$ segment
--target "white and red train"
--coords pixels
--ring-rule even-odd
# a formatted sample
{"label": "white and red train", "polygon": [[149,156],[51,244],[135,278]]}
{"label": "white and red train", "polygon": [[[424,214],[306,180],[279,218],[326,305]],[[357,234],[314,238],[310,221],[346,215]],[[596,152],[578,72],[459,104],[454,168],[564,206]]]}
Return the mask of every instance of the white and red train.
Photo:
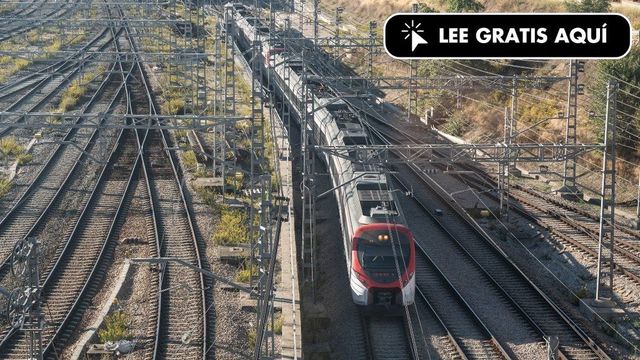
{"label": "white and red train", "polygon": [[[354,151],[348,158],[322,153],[321,157],[329,170],[334,187],[339,210],[343,236],[343,244],[353,301],[358,305],[369,306],[382,305],[386,306],[409,305],[414,302],[415,288],[415,246],[412,232],[407,228],[404,215],[398,204],[396,192],[391,190],[387,175],[379,168],[364,164],[356,159],[363,154]],[[227,4],[227,9],[233,9],[235,27],[234,32],[241,50],[246,51],[248,46],[253,41],[256,30],[263,47],[262,57],[273,56],[271,67],[265,66],[264,71],[269,71],[276,93],[289,105],[298,120],[302,117],[298,112],[303,101],[303,67],[300,59],[282,51],[282,45],[269,45],[268,29],[242,7],[236,4]],[[315,144],[336,146],[370,144],[370,138],[360,122],[344,101],[336,99],[328,86],[308,67],[307,83],[311,86],[315,108],[313,127]],[[319,244],[329,244],[326,240]]]}

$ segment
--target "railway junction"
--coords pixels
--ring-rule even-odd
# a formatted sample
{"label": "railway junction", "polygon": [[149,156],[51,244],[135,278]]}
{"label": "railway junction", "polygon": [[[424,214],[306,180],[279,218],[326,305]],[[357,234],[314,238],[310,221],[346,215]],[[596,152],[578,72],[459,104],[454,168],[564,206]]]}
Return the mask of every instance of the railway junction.
{"label": "railway junction", "polygon": [[[640,355],[640,196],[637,120],[640,114],[640,84],[617,73],[598,72],[597,60],[501,61],[397,60],[385,54],[380,21],[358,18],[358,10],[339,1],[306,0],[226,2],[203,0],[74,0],[70,1],[31,0],[0,2],[0,303],[0,359],[304,359],[639,359]],[[394,12],[427,12],[429,5],[409,2]]]}

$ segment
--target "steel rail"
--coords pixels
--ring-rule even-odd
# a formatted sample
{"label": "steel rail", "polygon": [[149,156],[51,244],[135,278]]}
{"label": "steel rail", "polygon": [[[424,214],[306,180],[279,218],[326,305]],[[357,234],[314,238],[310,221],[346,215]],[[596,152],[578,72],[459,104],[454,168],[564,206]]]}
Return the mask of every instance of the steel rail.
{"label": "steel rail", "polygon": [[[27,75],[20,77],[11,83],[1,86],[0,87],[0,92],[5,93],[0,96],[0,100],[10,97],[23,90],[32,86],[38,86],[43,81],[49,80],[56,76],[60,76],[59,72],[65,71],[69,68],[75,66],[83,60],[76,60],[76,58],[87,52],[99,40],[105,35],[109,28],[105,28],[102,32],[99,33],[87,43],[65,58]],[[89,54],[84,60],[94,58],[96,54]],[[12,88],[17,88],[6,93],[7,90]]]}
{"label": "steel rail", "polygon": [[[66,282],[56,279],[60,276],[64,276],[61,269],[64,267],[65,259],[71,256],[77,243],[72,239],[76,239],[84,228],[85,219],[94,208],[92,205],[96,202],[99,197],[98,191],[105,183],[105,179],[112,174],[106,170],[114,163],[117,152],[121,150],[120,143],[124,130],[119,133],[116,144],[110,153],[108,160],[108,165],[103,167],[99,175],[98,180],[92,189],[89,199],[83,208],[79,217],[59,256],[43,282],[41,286],[41,292],[45,298],[51,292],[51,287],[57,284],[65,284]],[[103,239],[105,240],[98,254],[91,271],[80,291],[84,292],[104,254],[105,245],[108,239]],[[20,340],[15,338],[15,331],[11,331],[4,337],[0,343],[0,354],[8,355],[7,347],[13,342]],[[61,327],[57,327],[53,335],[46,331],[43,335],[46,351],[52,351],[51,346],[54,340],[59,333]],[[67,311],[65,316],[60,326],[66,325],[70,316],[74,311]],[[72,308],[76,307],[80,297],[75,297]],[[111,225],[116,222],[116,216],[109,220]],[[124,199],[127,192],[125,189],[120,199]],[[128,182],[126,189],[130,186]],[[86,258],[86,254],[82,256]]]}
{"label": "steel rail", "polygon": [[[445,330],[461,356],[466,359],[480,359],[488,356],[505,359],[510,359],[504,348],[492,333],[489,328],[480,318],[465,299],[455,288],[440,269],[434,262],[420,243],[416,242],[416,250],[424,262],[417,266],[421,271],[416,270],[416,293],[427,305],[428,311],[432,312]],[[441,283],[438,292],[424,291],[426,280],[428,274],[436,274],[431,282]],[[419,207],[430,215],[427,209],[419,202]],[[473,341],[481,341],[481,347],[476,346]],[[466,322],[464,328],[460,329],[460,325],[462,321]],[[402,188],[408,190],[404,183],[399,182]],[[480,331],[478,333],[470,333],[468,329]],[[477,335],[484,336],[483,340],[478,339]],[[432,285],[429,289],[435,289]],[[461,315],[466,319],[460,319]],[[436,307],[440,308],[439,312]]]}
{"label": "steel rail", "polygon": [[[22,195],[20,199],[15,205],[0,222],[0,231],[5,232],[10,230],[5,228],[11,225],[11,221],[19,216],[22,209],[28,198],[33,198],[37,192],[44,189],[42,183],[48,180],[48,170],[57,165],[61,165],[56,161],[61,158],[63,146],[59,144],[38,174],[36,178]],[[88,140],[81,149],[82,151],[71,167],[53,195],[48,201],[28,230],[23,236],[25,238],[32,236],[46,219],[52,206],[66,190],[73,179],[73,175],[80,167],[89,149],[95,142],[98,135],[98,130],[92,131]],[[93,106],[104,92],[107,84],[112,78],[106,77],[92,97],[87,106]],[[0,265],[0,280],[5,277],[9,269],[11,255],[10,253],[5,256]],[[108,106],[107,111],[111,110],[115,104],[115,100],[119,97],[119,89]],[[62,141],[69,141],[73,138],[74,132],[70,130]],[[84,121],[82,117],[77,117],[76,122]],[[39,197],[36,201],[41,201]],[[20,225],[25,225],[22,221]]]}
{"label": "steel rail", "polygon": [[[0,13],[4,18],[8,15],[12,17],[16,17],[20,15],[24,16],[29,15],[36,11],[38,7],[33,5],[37,5],[37,0],[31,0],[30,3],[25,4],[23,3],[18,4],[21,5],[26,5],[22,7],[21,8],[12,10],[9,14]],[[28,13],[27,10],[31,10]]]}
{"label": "steel rail", "polygon": [[[563,324],[565,328],[562,334],[556,333],[561,339],[560,349],[562,356],[568,359],[574,358],[569,352],[576,350],[583,351],[576,346],[581,344],[591,351],[594,359],[609,359],[608,355],[543,292],[539,289],[493,241],[489,235],[470,219],[464,211],[453,205],[440,188],[413,163],[405,165],[413,175],[428,187],[429,191],[437,196],[444,206],[449,208],[485,245],[481,248],[476,248],[475,251],[483,251],[485,256],[491,256],[500,263],[481,263],[467,246],[456,236],[449,229],[442,221],[429,212],[435,222],[450,238],[454,243],[485,276],[542,336],[550,335],[543,329],[551,327],[550,317],[555,315],[557,319],[553,324]],[[523,295],[527,290],[530,294],[526,301],[537,301],[546,305],[546,309],[538,309],[536,304],[525,304]],[[501,280],[498,276],[508,276],[510,282],[518,278],[521,285],[506,283],[506,277]],[[510,292],[507,286],[517,286],[521,293]],[[496,266],[503,268],[497,269],[488,270],[488,266]],[[572,348],[566,348],[567,339]],[[380,133],[381,139],[388,141]]]}
{"label": "steel rail", "polygon": [[[193,226],[193,222],[185,195],[183,185],[183,180],[179,174],[173,154],[170,150],[165,150],[170,166],[171,171],[180,199],[181,206],[187,224],[195,259],[191,259],[197,267],[202,267],[202,257],[200,251],[200,247]],[[201,307],[200,312],[200,316],[202,320],[202,326],[201,330],[202,337],[201,358],[205,360],[208,347],[207,340],[207,331],[206,300],[204,288],[204,278],[201,272],[197,274],[199,286]],[[141,58],[137,57],[136,63],[142,75],[139,80],[143,83],[145,91],[149,100],[150,108],[152,116],[158,114],[151,90],[147,80],[146,72],[141,63]],[[165,287],[167,279],[167,273],[171,271],[168,267],[162,268],[161,281],[161,293],[160,298],[170,295]],[[157,130],[161,138],[161,144],[164,149],[170,149],[165,131],[161,130]],[[138,54],[137,46],[135,40],[131,34],[129,28],[124,28],[129,39],[134,53]],[[154,351],[154,355],[159,357],[163,355],[159,345],[161,344],[160,337],[163,331],[159,331]],[[161,247],[161,255],[163,257],[167,250],[168,242],[164,243],[164,254]],[[152,175],[149,179],[148,186],[153,188],[153,170]],[[162,324],[162,307],[160,307],[159,316],[159,324]],[[156,218],[160,224],[163,219],[158,216],[159,212],[155,211]],[[160,326],[160,330],[166,330]],[[160,203],[156,200],[155,205]],[[151,190],[152,198],[154,194]]]}
{"label": "steel rail", "polygon": [[[593,259],[597,259],[597,244],[598,234],[597,229],[588,227],[589,223],[576,219],[581,216],[597,221],[595,217],[588,212],[570,205],[561,200],[550,198],[515,183],[509,195],[516,201],[511,208],[520,215],[546,229],[562,242],[578,249]],[[640,284],[640,246],[632,242],[622,239],[616,239],[615,255],[623,260],[616,263],[616,270],[635,283]],[[474,171],[476,176],[468,174],[456,174],[468,185],[483,193],[494,201],[499,201],[498,195],[487,190],[495,189],[495,179],[476,166],[466,163],[455,164],[463,169]],[[391,128],[412,142],[420,142],[414,137],[388,123],[379,124]],[[552,217],[556,222],[535,215],[523,207],[523,203],[541,213]],[[559,224],[569,226],[579,233],[568,235],[556,226]],[[616,229],[621,230],[634,237],[636,232],[616,223]],[[386,134],[395,144],[403,141]],[[443,165],[433,163],[437,168]],[[573,212],[573,216],[567,212]],[[442,155],[434,152],[438,156]]]}
{"label": "steel rail", "polygon": [[[151,346],[151,356],[144,358],[158,359],[157,347],[161,324],[160,312],[162,308],[162,298],[160,294],[163,276],[161,271],[154,271],[152,275],[152,281],[156,285],[150,287],[148,298],[153,306],[151,322],[153,324],[151,333],[149,337],[153,339]],[[161,249],[159,230],[160,226],[156,213],[156,207],[150,185],[149,173],[146,162],[143,157],[139,164],[143,182],[145,186],[152,226],[153,240],[150,251],[150,256],[155,257],[159,256]],[[133,115],[139,112],[139,107],[145,108],[149,115],[151,115],[150,102],[150,98],[148,93],[142,94],[145,99],[140,102],[136,101],[134,97],[135,90],[140,90],[140,86],[130,90],[127,85],[125,89],[128,101],[127,106],[127,113]],[[144,156],[144,151],[150,130],[148,129],[135,129],[136,139],[137,144],[140,151],[140,156]],[[122,8],[117,4],[107,4],[107,10],[111,16],[112,12],[111,6],[115,6],[115,9],[120,17],[125,17]],[[132,38],[128,37],[130,47],[136,45],[132,42]],[[140,63],[133,64],[141,71]],[[140,77],[145,76],[141,72]],[[142,105],[146,102],[147,106]],[[119,51],[118,46],[116,42],[116,46]]]}
{"label": "steel rail", "polygon": [[370,314],[360,314],[365,338],[365,344],[369,358],[378,360],[393,359],[408,359],[416,360],[420,357],[412,345],[408,331],[408,322],[406,315],[398,316],[377,316]]}
{"label": "steel rail", "polygon": [[[66,85],[70,83],[71,79],[75,76],[83,69],[77,67],[71,70],[70,74],[65,75],[61,82],[50,92],[41,99],[39,100],[27,110],[27,113],[38,109],[45,105],[61,91]],[[12,111],[20,106],[34,95],[39,90],[48,83],[53,78],[51,77],[37,86],[33,88],[7,108],[6,111]],[[0,130],[0,137],[4,136],[16,129],[10,125]],[[21,115],[11,123],[16,124],[24,121],[26,115]],[[100,48],[105,48],[109,46],[109,41],[108,41]]]}
{"label": "steel rail", "polygon": [[[31,30],[41,26],[53,20],[54,15],[62,10],[63,11],[60,15],[60,18],[66,14],[71,10],[75,9],[75,6],[70,6],[67,10],[63,9],[69,4],[66,2],[61,2],[59,7],[48,13],[44,15],[44,19],[42,19],[36,22],[32,22],[30,18],[18,19],[15,20],[22,21],[27,21],[27,26],[20,25],[13,29],[9,30],[9,34],[0,37],[0,42],[5,41],[17,35],[25,33]],[[79,3],[81,0],[75,0],[75,3]]]}
{"label": "steel rail", "polygon": [[[135,181],[135,177],[138,173],[139,167],[142,160],[142,153],[139,146],[135,146],[135,159],[129,173],[125,188],[120,199],[114,216],[98,256],[84,285],[64,319],[60,324],[55,334],[45,349],[45,353],[50,352],[52,347],[57,339],[63,336],[66,327],[69,323],[71,318],[82,303],[90,298],[89,293],[92,290],[91,285],[98,281],[92,281],[97,277],[101,276],[106,273],[109,265],[104,259],[105,249],[116,240],[114,238],[117,228],[118,220],[124,216],[123,212],[125,202],[131,200],[132,193],[135,189],[132,185]],[[123,77],[118,93],[122,91],[126,91],[127,84],[135,69],[133,64]],[[109,160],[111,160],[118,148],[126,146],[121,140],[126,130],[122,129],[119,133],[115,148]],[[108,167],[106,165],[102,171],[103,174]],[[117,44],[117,36],[113,39]],[[118,64],[122,70],[122,64]],[[129,104],[131,99],[127,98]],[[96,288],[95,283],[92,287]]]}
{"label": "steel rail", "polygon": [[[602,359],[609,359],[608,355],[551,300],[544,292],[540,290],[494,242],[490,236],[462,210],[452,204],[443,189],[424,174],[416,164],[411,162],[405,165],[413,175],[417,177],[439,200],[455,214],[470,231],[483,241],[484,245],[473,249],[471,244],[464,245],[438,218],[432,217],[442,230],[450,234],[450,239],[454,240],[455,244],[500,291],[541,335],[547,335],[543,329],[551,326],[548,317],[555,315],[558,321],[552,323],[557,324],[564,324],[565,332],[561,337],[560,351],[562,356],[569,358],[573,356],[567,352],[575,350],[562,345],[569,339],[572,345],[581,344],[588,349],[595,358]],[[346,97],[345,101],[355,113],[365,112],[365,116],[379,122],[385,118],[369,105],[371,113],[360,109],[353,98]],[[482,251],[486,254],[494,257],[499,263],[493,264],[481,263],[472,255],[471,251]],[[528,292],[535,299],[527,299],[527,301],[538,301],[547,307],[542,312],[537,308],[537,304],[530,303],[524,304],[523,292]],[[320,64],[330,75],[341,74],[339,70],[326,61]],[[523,293],[515,293],[508,291],[509,287],[513,288],[512,279],[519,279],[519,289]],[[344,96],[350,90],[345,88],[333,89],[336,94]],[[381,133],[376,136],[385,143],[390,143]],[[491,272],[487,270],[487,266],[494,266]],[[396,155],[402,157],[402,153]],[[509,284],[505,276],[509,278]]]}

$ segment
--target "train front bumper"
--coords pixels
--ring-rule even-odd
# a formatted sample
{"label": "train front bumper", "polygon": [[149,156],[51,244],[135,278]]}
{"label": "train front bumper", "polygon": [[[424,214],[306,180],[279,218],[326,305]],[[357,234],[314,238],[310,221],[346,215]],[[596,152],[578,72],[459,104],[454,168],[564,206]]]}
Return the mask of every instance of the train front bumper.
{"label": "train front bumper", "polygon": [[[413,304],[415,296],[415,276],[413,276],[405,286],[399,292],[397,288],[367,288],[357,277],[354,271],[352,269],[350,280],[352,299],[358,305],[366,306],[373,305],[402,305],[404,306]],[[389,301],[383,301],[381,304],[377,295],[384,292],[385,298]]]}

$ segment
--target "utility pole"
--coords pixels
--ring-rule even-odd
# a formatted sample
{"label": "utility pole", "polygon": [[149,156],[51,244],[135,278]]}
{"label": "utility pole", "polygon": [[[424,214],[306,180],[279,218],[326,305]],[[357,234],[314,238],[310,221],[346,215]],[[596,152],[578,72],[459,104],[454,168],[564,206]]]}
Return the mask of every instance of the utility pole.
{"label": "utility pole", "polygon": [[[410,59],[409,62],[409,71],[408,98],[407,121],[411,121],[411,116],[414,111],[417,111],[417,104],[418,100],[417,87],[417,61]],[[418,10],[418,4],[414,3],[412,6],[412,12],[417,14]]]}
{"label": "utility pole", "polygon": [[640,169],[638,172],[638,182],[637,197],[636,216],[635,223],[635,227],[636,229],[640,229]]}
{"label": "utility pole", "polygon": [[[580,72],[584,71],[584,62],[574,60],[570,60],[569,65],[569,78],[566,116],[565,137],[565,144],[569,144],[573,145],[577,143],[577,101],[583,87],[578,83],[578,76]],[[564,162],[563,171],[563,185],[559,192],[561,196],[574,199],[580,196],[576,182],[576,159],[571,159],[567,158]]]}
{"label": "utility pole", "polygon": [[344,9],[344,8],[340,7],[336,7],[335,12],[335,41],[334,60],[338,59],[340,55],[339,48],[340,50],[340,28],[342,21],[342,17],[341,15]]}
{"label": "utility pole", "polygon": [[[507,143],[510,147],[513,143],[517,143],[517,139],[513,139],[516,135],[518,107],[518,75],[513,75],[512,79],[511,104],[509,122],[509,126],[508,139]],[[514,174],[517,172],[516,167],[516,159],[513,159],[511,163],[508,166],[507,171]]]}
{"label": "utility pole", "polygon": [[512,115],[507,107],[504,108],[504,123],[503,142],[504,148],[502,152],[502,159],[498,163],[498,188],[500,200],[500,219],[508,219],[509,207],[509,169],[510,163],[509,158],[509,154],[511,142],[511,123]]}
{"label": "utility pole", "polygon": [[305,0],[300,0],[300,12],[299,16],[300,26],[300,32],[304,38],[304,10]]}
{"label": "utility pole", "polygon": [[368,78],[373,78],[373,65],[374,53],[375,47],[376,35],[375,31],[377,27],[377,22],[373,21],[369,21],[369,46],[368,63],[367,74]]}
{"label": "utility pole", "polygon": [[616,125],[617,99],[618,83],[610,80],[607,85],[605,124],[603,159],[602,163],[601,200],[599,227],[598,250],[597,279],[596,286],[595,299],[599,301],[603,294],[603,287],[608,286],[609,291],[606,295],[613,296],[613,274],[615,267],[614,263],[615,229],[614,225],[615,217],[615,207],[616,193],[615,189],[616,175]]}
{"label": "utility pole", "polygon": [[319,4],[320,0],[313,0],[313,31],[314,45],[318,46],[318,20]]}

